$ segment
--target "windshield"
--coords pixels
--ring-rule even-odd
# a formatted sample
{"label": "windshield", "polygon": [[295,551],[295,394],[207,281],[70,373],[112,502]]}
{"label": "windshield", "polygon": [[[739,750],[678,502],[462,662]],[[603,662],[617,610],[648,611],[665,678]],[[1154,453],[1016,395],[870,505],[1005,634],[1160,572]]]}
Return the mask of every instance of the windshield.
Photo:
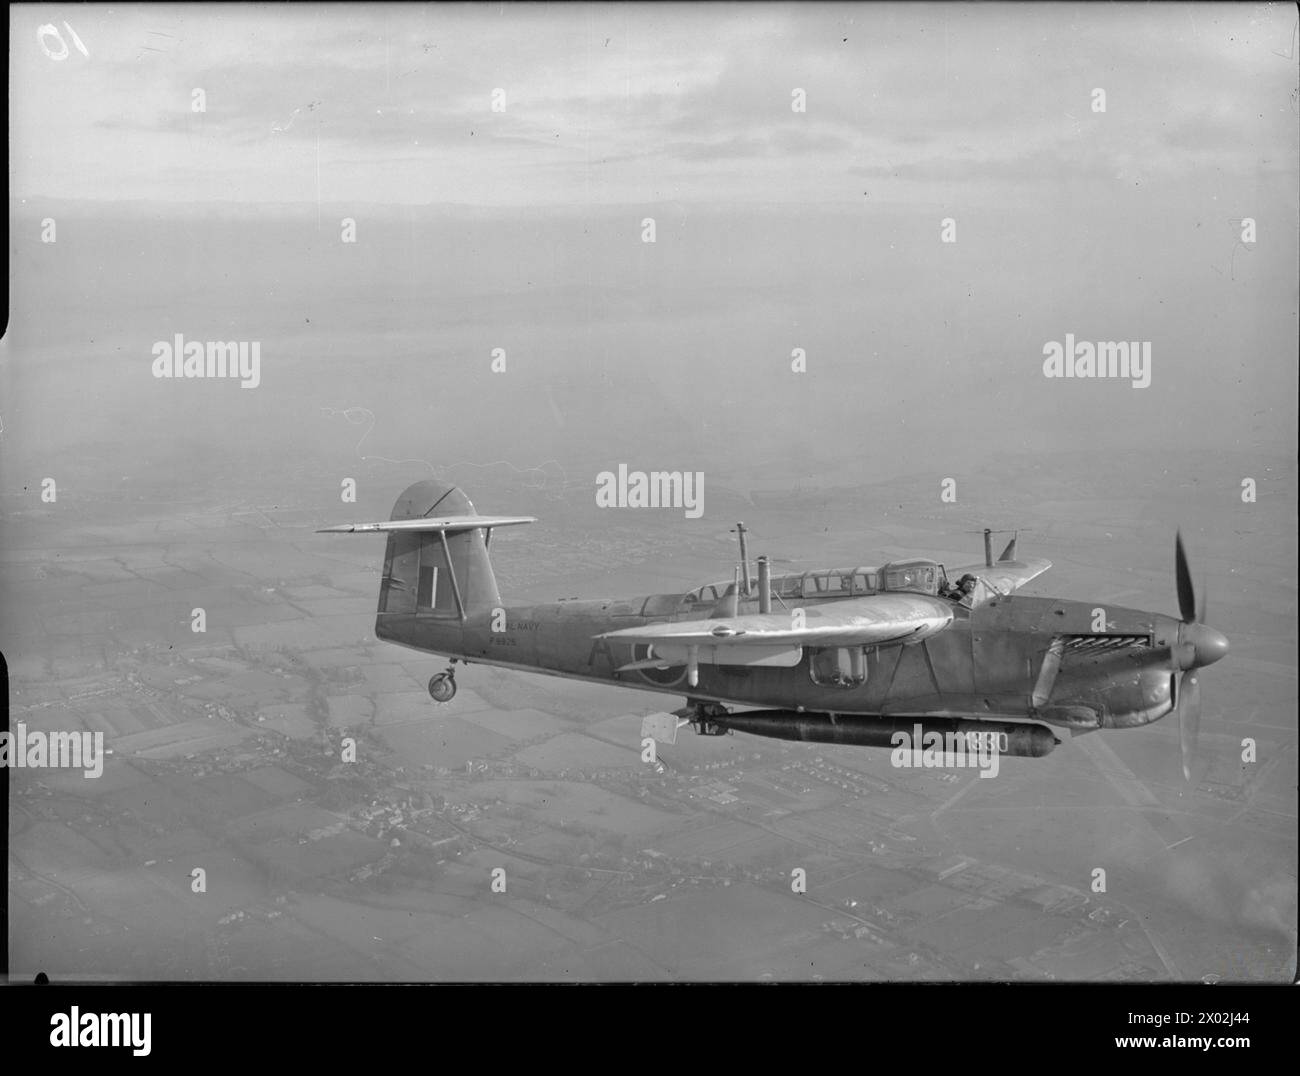
{"label": "windshield", "polygon": [[910,591],[931,594],[937,593],[937,581],[939,566],[931,562],[888,565],[882,570],[884,581],[884,589],[888,591]]}

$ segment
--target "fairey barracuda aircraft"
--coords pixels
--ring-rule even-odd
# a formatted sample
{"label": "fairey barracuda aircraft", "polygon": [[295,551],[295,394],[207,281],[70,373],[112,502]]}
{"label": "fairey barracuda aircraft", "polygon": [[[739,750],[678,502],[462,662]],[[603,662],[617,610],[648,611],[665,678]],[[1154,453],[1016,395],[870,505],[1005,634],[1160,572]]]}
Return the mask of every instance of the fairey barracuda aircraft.
{"label": "fairey barracuda aircraft", "polygon": [[1201,708],[1197,672],[1228,652],[1226,637],[1203,623],[1180,536],[1174,549],[1179,618],[1101,603],[1019,595],[1016,590],[1051,567],[1046,559],[1017,559],[1015,537],[995,562],[986,530],[984,563],[956,569],[963,586],[951,588],[943,564],[913,558],[883,565],[772,576],[763,556],[752,579],[741,524],[741,563],[731,583],[708,584],[688,593],[515,605],[502,602],[487,554],[494,529],[536,521],[531,517],[479,515],[459,487],[423,480],[401,493],[389,521],[330,526],[320,533],[386,533],[387,543],[375,628],[381,640],[450,658],[452,666],[429,681],[430,696],[444,703],[456,694],[455,663],[480,663],[686,696],[685,709],[647,717],[642,734],[673,743],[678,726],[688,722],[702,735],[738,731],[790,740],[889,747],[898,730],[954,737],[1016,756],[1044,756],[1059,743],[1049,725],[1079,733],[1141,726],[1178,711],[1184,775],[1189,781]]}

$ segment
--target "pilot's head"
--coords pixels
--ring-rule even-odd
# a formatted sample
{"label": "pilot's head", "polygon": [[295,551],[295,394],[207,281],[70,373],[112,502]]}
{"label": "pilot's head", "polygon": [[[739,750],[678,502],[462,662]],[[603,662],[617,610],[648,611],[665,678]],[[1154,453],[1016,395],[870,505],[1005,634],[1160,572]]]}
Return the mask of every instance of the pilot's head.
{"label": "pilot's head", "polygon": [[958,587],[962,593],[968,595],[973,593],[976,587],[977,581],[974,575],[967,573],[959,579]]}

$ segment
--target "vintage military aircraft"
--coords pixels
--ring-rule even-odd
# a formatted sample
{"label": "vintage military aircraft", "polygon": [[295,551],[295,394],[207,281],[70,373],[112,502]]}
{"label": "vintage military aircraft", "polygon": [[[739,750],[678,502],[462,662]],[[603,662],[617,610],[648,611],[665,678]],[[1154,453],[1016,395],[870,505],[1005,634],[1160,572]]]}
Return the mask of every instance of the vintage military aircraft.
{"label": "vintage military aircraft", "polygon": [[953,571],[967,577],[964,592],[950,588],[945,566],[928,559],[772,576],[763,556],[753,577],[741,527],[740,563],[731,582],[709,583],[691,591],[620,599],[568,600],[524,606],[503,604],[487,554],[494,529],[536,521],[533,517],[480,515],[457,486],[424,480],[402,492],[388,521],[331,526],[320,532],[388,534],[375,628],[382,640],[450,658],[452,666],[431,678],[428,692],[440,703],[455,696],[455,663],[481,663],[686,696],[686,708],[646,719],[645,733],[670,742],[685,722],[707,736],[734,731],[809,742],[889,746],[897,729],[922,728],[948,736],[994,736],[1001,754],[1041,757],[1060,743],[1048,725],[1080,733],[1145,725],[1178,711],[1184,775],[1190,781],[1200,710],[1199,669],[1220,660],[1229,651],[1226,637],[1204,624],[1204,603],[1198,606],[1180,535],[1174,549],[1179,618],[1098,603],[1019,595],[1016,590],[1051,567],[1046,559],[1017,559],[1015,537],[995,562],[986,530],[984,562]]}

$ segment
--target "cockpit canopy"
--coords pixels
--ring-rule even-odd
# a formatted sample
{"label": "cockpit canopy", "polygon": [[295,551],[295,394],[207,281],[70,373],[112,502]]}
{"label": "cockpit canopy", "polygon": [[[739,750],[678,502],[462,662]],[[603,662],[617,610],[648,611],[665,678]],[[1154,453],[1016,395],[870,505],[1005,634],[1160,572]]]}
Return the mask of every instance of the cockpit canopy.
{"label": "cockpit canopy", "polygon": [[[787,575],[774,576],[770,581],[773,598],[788,602],[808,598],[830,598],[866,595],[877,591],[877,573],[875,569],[858,568],[849,570],[819,570]],[[683,606],[712,603],[725,594],[731,584],[727,582],[706,585],[683,596],[681,602]],[[752,594],[757,594],[756,585]]]}
{"label": "cockpit canopy", "polygon": [[[886,591],[937,594],[940,583],[945,578],[943,567],[933,560],[911,559],[893,562],[881,568],[868,568],[817,570],[773,577],[770,584],[773,598],[788,603],[793,600],[858,596]],[[730,582],[720,582],[703,586],[681,597],[677,603],[684,609],[713,604],[727,592]]]}
{"label": "cockpit canopy", "polygon": [[942,571],[941,567],[936,561],[925,559],[910,559],[888,563],[879,570],[880,590],[892,592],[918,592],[933,595],[937,594]]}

